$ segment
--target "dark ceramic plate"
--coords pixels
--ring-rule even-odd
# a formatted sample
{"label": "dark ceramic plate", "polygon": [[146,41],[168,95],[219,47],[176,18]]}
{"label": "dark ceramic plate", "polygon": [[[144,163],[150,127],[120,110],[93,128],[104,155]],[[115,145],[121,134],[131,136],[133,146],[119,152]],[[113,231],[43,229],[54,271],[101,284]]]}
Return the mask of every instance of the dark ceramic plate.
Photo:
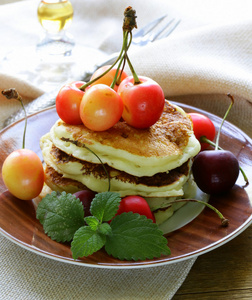
{"label": "dark ceramic plate", "polygon": [[[138,268],[155,266],[177,262],[206,253],[230,241],[252,224],[252,184],[244,188],[244,181],[242,176],[240,175],[235,186],[227,195],[219,197],[211,197],[209,202],[222,212],[225,217],[229,219],[230,223],[228,227],[224,228],[220,226],[220,220],[212,210],[206,208],[200,213],[196,207],[186,205],[172,216],[170,223],[176,224],[176,229],[166,234],[171,255],[144,261],[120,261],[109,256],[102,250],[86,258],[72,260],[69,244],[58,243],[52,240],[44,234],[42,226],[35,217],[35,212],[32,201],[21,201],[12,196],[5,188],[2,178],[0,178],[0,233],[15,243],[26,249],[49,258],[69,263],[86,266],[108,268]],[[252,140],[240,130],[226,121],[221,132],[220,146],[233,152],[237,157],[251,182],[252,178]],[[58,118],[55,108],[50,108],[28,117],[28,124],[26,146],[34,151],[42,158],[39,146],[39,138],[46,133]],[[22,120],[11,125],[0,132],[0,164],[1,168],[6,156],[14,150],[21,147],[24,121]],[[204,111],[186,105],[178,104],[187,112],[199,112],[208,116],[218,129],[221,122],[220,118]],[[188,214],[192,215],[189,223],[184,221]]]}

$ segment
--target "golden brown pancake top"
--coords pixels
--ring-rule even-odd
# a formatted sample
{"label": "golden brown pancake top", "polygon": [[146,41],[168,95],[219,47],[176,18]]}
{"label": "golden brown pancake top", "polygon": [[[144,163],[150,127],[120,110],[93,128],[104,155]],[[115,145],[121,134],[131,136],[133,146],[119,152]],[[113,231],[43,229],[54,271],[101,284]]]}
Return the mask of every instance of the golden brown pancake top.
{"label": "golden brown pancake top", "polygon": [[192,125],[191,120],[180,112],[176,110],[176,108],[167,101],[165,101],[164,110],[158,122],[149,128],[145,129],[137,129],[130,126],[123,121],[119,122],[107,131],[97,132],[90,130],[83,125],[76,126],[65,124],[62,120],[58,124],[65,126],[66,131],[72,135],[73,140],[67,138],[67,140],[80,146],[82,144],[91,145],[95,143],[99,143],[102,145],[109,146],[115,149],[121,149],[135,155],[146,157],[150,157],[154,156],[159,157],[172,155],[179,152],[183,153],[183,149],[187,144],[189,139],[189,135],[192,129]]}

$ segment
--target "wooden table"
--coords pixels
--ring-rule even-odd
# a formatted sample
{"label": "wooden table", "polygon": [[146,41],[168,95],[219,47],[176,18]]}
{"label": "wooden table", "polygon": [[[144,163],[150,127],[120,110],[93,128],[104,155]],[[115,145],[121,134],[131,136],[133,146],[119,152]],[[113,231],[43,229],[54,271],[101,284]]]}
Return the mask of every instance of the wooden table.
{"label": "wooden table", "polygon": [[241,234],[230,242],[211,252],[204,254],[197,259],[184,283],[173,298],[173,300],[186,300],[195,299],[206,300],[248,299],[252,299],[252,225]]}

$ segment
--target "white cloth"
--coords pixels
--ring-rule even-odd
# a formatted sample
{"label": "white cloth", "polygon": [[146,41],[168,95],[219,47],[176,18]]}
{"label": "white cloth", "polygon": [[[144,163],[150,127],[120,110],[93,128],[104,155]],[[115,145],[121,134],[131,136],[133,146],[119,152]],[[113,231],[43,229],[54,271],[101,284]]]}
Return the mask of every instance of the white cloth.
{"label": "white cloth", "polygon": [[[73,24],[69,30],[75,37],[77,45],[88,46],[111,53],[120,49],[122,38],[121,28],[124,9],[130,4],[137,12],[138,28],[159,16],[165,14],[181,18],[181,22],[177,29],[167,38],[130,53],[130,58],[137,73],[151,77],[162,85],[167,98],[193,105],[222,116],[230,103],[225,94],[232,93],[235,98],[235,107],[230,113],[227,119],[252,136],[251,120],[252,116],[252,22],[251,11],[252,5],[250,0],[214,0],[208,1],[192,0],[188,1],[184,0],[171,1],[163,0],[154,1],[138,0],[131,1],[101,0],[72,0],[75,12]],[[0,299],[145,299],[171,299],[183,282],[195,260],[193,259],[170,265],[145,269],[117,270],[95,269],[66,264],[42,257],[21,248],[0,235]],[[0,50],[1,58],[7,50],[35,45],[41,32],[41,28],[36,18],[36,8],[39,1],[29,0],[0,6],[1,42],[4,46]],[[17,74],[7,75],[0,72],[0,90],[14,86],[24,98],[26,103],[47,91],[38,84],[22,80]],[[18,103],[4,99],[0,96],[0,121],[21,107]],[[24,56],[21,60],[28,59]]]}
{"label": "white cloth", "polygon": [[[147,3],[143,0],[121,2],[123,1],[88,1],[72,0],[75,13],[73,23],[69,30],[75,37],[77,47],[82,46],[87,46],[110,53],[120,49],[122,38],[121,28],[123,11],[130,4],[137,12],[137,21],[139,29],[149,21],[161,15],[167,14],[181,19],[180,25],[168,38],[156,42],[130,54],[131,59],[137,73],[152,77],[163,87],[167,98],[192,104],[223,116],[228,100],[224,95],[231,92],[239,104],[230,112],[228,120],[242,129],[248,134],[252,135],[251,117],[252,85],[251,73],[252,67],[252,34],[251,0],[221,0],[203,1],[197,0],[187,1],[183,0],[173,1],[167,1],[163,0]],[[1,42],[0,55],[4,56],[7,50],[20,49],[24,46],[35,47],[42,32],[42,29],[36,17],[37,1],[29,0],[0,6]],[[21,94],[28,101],[42,94],[46,90],[41,82],[25,86],[19,75],[14,78],[7,78],[5,74],[0,74],[0,90],[10,86],[18,87]],[[0,109],[0,120],[6,119],[6,112],[10,114],[19,109],[19,103],[0,98],[5,110]],[[27,69],[29,65],[29,52],[26,57],[20,58],[20,62],[27,62]],[[84,62],[90,59],[83,54],[81,58]],[[245,118],[241,118],[237,113],[237,109],[241,114],[245,114]],[[14,21],[9,21],[10,12]],[[11,75],[15,76],[15,72],[10,69]]]}

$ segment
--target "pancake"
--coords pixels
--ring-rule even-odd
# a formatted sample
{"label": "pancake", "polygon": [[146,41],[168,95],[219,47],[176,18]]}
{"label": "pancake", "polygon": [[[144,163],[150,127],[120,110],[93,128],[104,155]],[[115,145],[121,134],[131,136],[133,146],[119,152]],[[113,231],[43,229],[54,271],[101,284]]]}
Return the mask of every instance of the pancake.
{"label": "pancake", "polygon": [[58,148],[69,155],[84,161],[88,161],[92,163],[100,163],[96,156],[91,153],[86,147],[93,151],[102,161],[105,164],[114,168],[135,176],[152,176],[157,173],[166,172],[180,166],[198,153],[200,149],[200,145],[193,132],[191,120],[182,109],[165,101],[165,105],[163,113],[157,123],[147,129],[137,129],[128,125],[123,121],[118,123],[110,129],[102,132],[95,132],[88,129],[82,125],[68,125],[61,120],[57,121],[51,129],[50,134],[53,144]]}
{"label": "pancake", "polygon": [[138,177],[116,169],[111,167],[106,164],[104,166],[99,163],[92,163],[78,159],[72,156],[70,156],[55,146],[52,142],[48,133],[41,140],[41,147],[44,160],[48,167],[52,168],[65,179],[65,178],[74,180],[81,183],[89,189],[98,192],[104,192],[108,190],[108,176],[103,167],[105,167],[110,179],[110,191],[117,192],[122,196],[131,195],[141,195],[147,197],[159,197],[184,196],[183,187],[187,180],[188,180],[191,166],[191,161],[190,159],[180,166],[168,172],[157,173],[152,176],[144,176]]}
{"label": "pancake", "polygon": [[75,180],[67,178],[57,172],[51,167],[47,165],[44,166],[45,178],[45,182],[49,188],[50,187],[53,191],[63,192],[64,191],[68,193],[75,193],[78,191],[85,190],[89,189],[86,186],[79,182]]}
{"label": "pancake", "polygon": [[120,196],[137,195],[144,197],[148,203],[155,216],[157,224],[161,224],[185,203],[170,204],[171,201],[189,196],[194,197],[196,190],[191,174],[192,159],[200,150],[200,145],[193,132],[191,119],[182,109],[166,100],[163,113],[157,123],[147,129],[136,129],[121,121],[108,130],[100,132],[91,131],[83,125],[70,125],[58,120],[52,127],[50,132],[41,137],[40,143],[45,165],[45,181],[48,187],[53,190],[73,193],[79,190],[89,189],[95,192],[103,192],[107,191],[118,192]]}

